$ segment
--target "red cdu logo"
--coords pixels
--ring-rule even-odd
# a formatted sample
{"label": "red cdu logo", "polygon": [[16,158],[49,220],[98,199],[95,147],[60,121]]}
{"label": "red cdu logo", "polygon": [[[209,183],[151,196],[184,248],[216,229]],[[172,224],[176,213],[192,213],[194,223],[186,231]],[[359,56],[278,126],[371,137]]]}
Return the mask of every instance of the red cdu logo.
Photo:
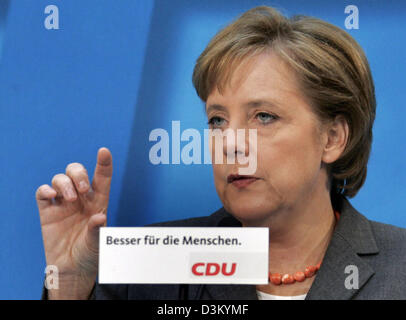
{"label": "red cdu logo", "polygon": [[192,273],[196,276],[215,276],[221,274],[225,276],[231,276],[235,274],[237,264],[232,262],[230,267],[227,263],[222,263],[221,265],[217,263],[209,263],[199,262],[192,265]]}

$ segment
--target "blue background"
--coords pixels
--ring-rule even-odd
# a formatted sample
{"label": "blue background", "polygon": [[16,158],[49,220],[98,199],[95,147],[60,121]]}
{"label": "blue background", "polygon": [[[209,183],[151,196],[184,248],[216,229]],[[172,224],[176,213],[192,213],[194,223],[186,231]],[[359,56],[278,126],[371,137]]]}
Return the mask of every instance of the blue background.
{"label": "blue background", "polygon": [[[190,128],[202,130],[207,126],[202,105],[190,82],[195,60],[214,34],[243,11],[261,4],[274,5],[288,15],[299,13],[316,16],[344,28],[345,6],[352,3],[358,6],[360,17],[359,30],[349,30],[365,50],[370,62],[375,81],[378,105],[373,146],[367,181],[352,203],[370,219],[406,227],[404,208],[406,171],[404,167],[406,137],[404,123],[406,112],[403,97],[405,91],[406,21],[406,3],[401,1],[333,1],[175,0],[104,0],[68,1],[22,0],[14,1],[0,0],[0,214],[0,299],[36,299],[40,297],[45,264],[40,224],[34,194],[39,185],[49,182],[71,162],[82,162],[92,175],[97,149],[102,146],[108,146],[113,154],[115,167],[109,211],[108,225],[131,226],[208,214],[221,206],[214,188],[211,167],[207,165],[178,165],[154,166],[149,162],[148,153],[153,143],[148,141],[149,132],[156,128],[171,129],[171,120],[181,120],[181,131]],[[44,8],[50,4],[58,5],[60,30],[47,30],[44,26]]]}

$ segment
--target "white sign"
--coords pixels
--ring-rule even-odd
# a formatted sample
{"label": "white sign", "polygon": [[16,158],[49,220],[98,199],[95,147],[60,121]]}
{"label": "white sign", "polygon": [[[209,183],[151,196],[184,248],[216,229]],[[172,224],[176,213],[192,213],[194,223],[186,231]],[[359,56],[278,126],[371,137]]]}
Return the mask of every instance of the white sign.
{"label": "white sign", "polygon": [[268,247],[269,243],[268,228],[243,228],[181,227],[102,227],[100,231],[99,284],[128,284],[132,283],[157,284],[207,284],[211,283],[222,284],[268,284]]}

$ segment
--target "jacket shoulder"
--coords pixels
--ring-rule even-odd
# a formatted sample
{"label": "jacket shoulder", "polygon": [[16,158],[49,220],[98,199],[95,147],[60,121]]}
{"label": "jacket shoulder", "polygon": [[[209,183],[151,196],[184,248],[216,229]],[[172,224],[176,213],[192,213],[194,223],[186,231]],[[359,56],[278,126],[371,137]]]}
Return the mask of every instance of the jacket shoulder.
{"label": "jacket shoulder", "polygon": [[379,249],[392,252],[398,256],[403,255],[406,261],[406,228],[404,228],[384,223],[371,220],[369,220],[371,227],[373,232]]}
{"label": "jacket shoulder", "polygon": [[388,224],[369,220],[372,232],[379,252],[373,255],[363,255],[362,259],[370,265],[374,271],[374,273],[370,281],[363,287],[362,291],[358,294],[357,299],[385,299],[406,299],[406,270],[404,267],[406,264],[406,229]]}

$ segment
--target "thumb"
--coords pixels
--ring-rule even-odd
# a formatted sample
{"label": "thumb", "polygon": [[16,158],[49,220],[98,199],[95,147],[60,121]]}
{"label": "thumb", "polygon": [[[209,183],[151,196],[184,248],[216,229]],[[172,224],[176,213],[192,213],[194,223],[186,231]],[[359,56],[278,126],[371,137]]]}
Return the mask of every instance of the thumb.
{"label": "thumb", "polygon": [[98,251],[99,243],[99,235],[100,227],[105,226],[106,224],[107,218],[105,214],[103,213],[98,213],[91,216],[88,222],[88,245],[89,249],[96,251]]}

